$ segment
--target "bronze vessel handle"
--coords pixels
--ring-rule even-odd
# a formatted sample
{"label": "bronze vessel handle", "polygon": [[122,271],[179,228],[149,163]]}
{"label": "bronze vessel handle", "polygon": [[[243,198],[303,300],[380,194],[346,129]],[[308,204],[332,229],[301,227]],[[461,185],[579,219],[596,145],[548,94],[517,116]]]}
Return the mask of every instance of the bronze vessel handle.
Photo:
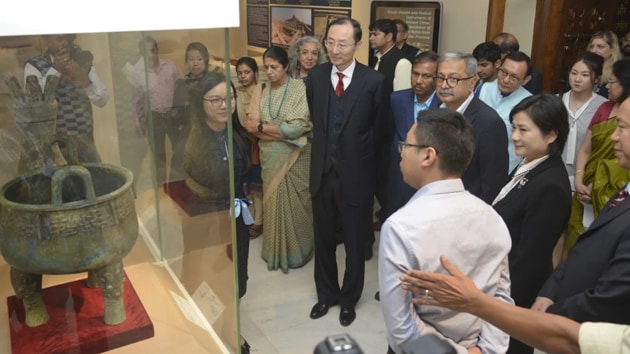
{"label": "bronze vessel handle", "polygon": [[91,176],[88,170],[84,167],[76,165],[66,166],[61,168],[54,173],[51,184],[52,204],[57,207],[61,207],[63,205],[62,190],[62,182],[68,177],[73,175],[81,178],[84,184],[86,200],[92,204],[95,204],[96,198]]}

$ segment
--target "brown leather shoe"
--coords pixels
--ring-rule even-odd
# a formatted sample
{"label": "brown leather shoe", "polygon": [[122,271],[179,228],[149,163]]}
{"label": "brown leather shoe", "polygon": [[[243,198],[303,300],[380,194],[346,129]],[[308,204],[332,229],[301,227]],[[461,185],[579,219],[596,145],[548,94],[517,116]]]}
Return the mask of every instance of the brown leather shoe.
{"label": "brown leather shoe", "polygon": [[250,239],[254,239],[261,235],[263,232],[263,226],[262,224],[258,225],[254,224],[249,227],[249,231]]}

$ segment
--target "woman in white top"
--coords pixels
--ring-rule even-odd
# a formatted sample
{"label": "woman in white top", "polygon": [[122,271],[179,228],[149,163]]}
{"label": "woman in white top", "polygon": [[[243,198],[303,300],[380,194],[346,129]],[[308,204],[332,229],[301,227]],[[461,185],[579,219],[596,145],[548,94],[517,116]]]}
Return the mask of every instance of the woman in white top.
{"label": "woman in white top", "polygon": [[593,92],[593,88],[597,83],[602,73],[602,69],[604,61],[602,57],[596,54],[590,52],[586,52],[577,57],[569,73],[569,78],[570,90],[563,94],[562,100],[568,112],[569,124],[570,129],[568,138],[562,155],[571,183],[572,190],[574,190],[575,157],[576,157],[579,149],[586,136],[587,130],[593,116],[602,103],[606,102],[605,98]]}

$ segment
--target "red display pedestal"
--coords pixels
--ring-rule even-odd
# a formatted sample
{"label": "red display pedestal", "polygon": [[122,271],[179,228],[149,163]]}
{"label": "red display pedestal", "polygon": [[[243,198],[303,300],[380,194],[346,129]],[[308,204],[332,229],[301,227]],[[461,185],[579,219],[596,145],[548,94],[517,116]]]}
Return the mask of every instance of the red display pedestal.
{"label": "red display pedestal", "polygon": [[50,319],[46,324],[34,328],[26,327],[24,309],[22,301],[13,296],[7,298],[12,353],[16,354],[73,353],[100,353],[155,336],[153,325],[128,278],[125,273],[123,296],[126,312],[126,320],[121,324],[114,326],[106,325],[103,321],[104,309],[104,302],[101,290],[88,288],[84,279],[51,287],[43,290],[43,297]]}

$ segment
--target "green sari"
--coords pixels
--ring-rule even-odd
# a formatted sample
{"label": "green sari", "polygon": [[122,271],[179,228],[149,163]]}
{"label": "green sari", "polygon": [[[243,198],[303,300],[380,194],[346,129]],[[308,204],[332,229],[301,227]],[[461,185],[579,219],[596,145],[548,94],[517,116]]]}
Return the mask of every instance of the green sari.
{"label": "green sari", "polygon": [[281,269],[285,273],[291,268],[301,267],[311,259],[313,254],[313,225],[311,199],[308,186],[310,166],[310,142],[308,137],[312,129],[306,98],[305,86],[301,80],[289,79],[286,85],[270,92],[270,85],[264,90],[261,102],[261,120],[266,123],[277,126],[284,140],[259,140],[259,144],[263,185],[263,197],[264,223],[262,257],[266,260],[269,270]]}
{"label": "green sari", "polygon": [[[605,121],[596,124],[591,127],[591,143],[592,149],[586,164],[584,172],[583,181],[583,185],[593,184],[591,195],[594,217],[596,218],[611,197],[630,180],[630,171],[619,166],[618,161],[614,154],[614,147],[615,143],[611,140],[611,136],[616,127],[616,119],[613,117]],[[586,229],[583,224],[584,205],[577,199],[577,194],[573,194],[572,207],[568,230],[568,237],[566,247],[569,253],[575,244],[580,236]]]}

